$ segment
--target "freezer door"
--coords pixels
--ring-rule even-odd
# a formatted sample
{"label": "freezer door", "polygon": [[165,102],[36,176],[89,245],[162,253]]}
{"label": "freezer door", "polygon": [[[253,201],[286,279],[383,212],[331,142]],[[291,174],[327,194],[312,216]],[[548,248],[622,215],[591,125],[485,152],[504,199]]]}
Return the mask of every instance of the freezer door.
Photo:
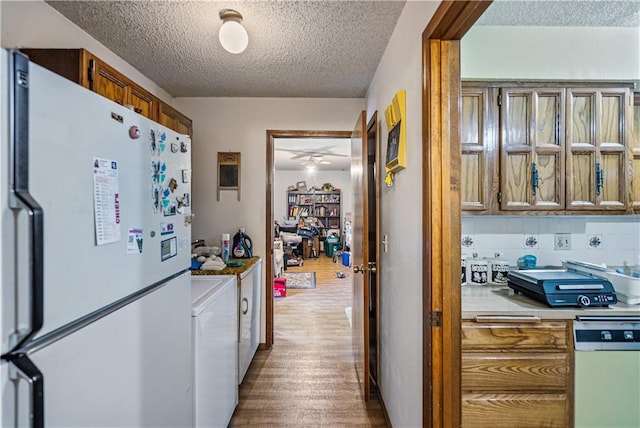
{"label": "freezer door", "polygon": [[[190,276],[184,274],[151,293],[74,333],[48,346],[34,352],[29,357],[42,373],[44,382],[44,424],[48,427],[90,427],[99,426],[122,427],[187,427],[193,424],[192,407],[191,313]],[[29,384],[19,381],[17,391],[19,405],[16,426],[27,426],[30,417]],[[7,392],[3,390],[3,401]]]}
{"label": "freezer door", "polygon": [[[30,62],[29,70],[28,99],[29,190],[44,212],[43,286],[44,324],[37,338],[177,272],[188,269],[190,262],[190,167],[191,145],[189,137],[180,135],[142,116]],[[29,242],[29,230],[23,226],[28,215],[25,211],[18,211],[15,234],[18,242]],[[29,296],[19,302],[19,320],[26,318],[29,312]],[[29,289],[29,274],[20,272],[19,290]]]}

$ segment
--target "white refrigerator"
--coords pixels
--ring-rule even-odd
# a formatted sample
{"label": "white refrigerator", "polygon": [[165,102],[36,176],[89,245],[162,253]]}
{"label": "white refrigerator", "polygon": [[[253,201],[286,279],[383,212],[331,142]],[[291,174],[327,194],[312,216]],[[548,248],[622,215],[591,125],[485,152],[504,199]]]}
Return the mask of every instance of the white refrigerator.
{"label": "white refrigerator", "polygon": [[190,257],[191,196],[190,192],[191,144],[188,136],[180,135],[28,61],[23,54],[2,49],[1,53],[1,147],[0,160],[2,244],[0,248],[1,301],[0,324],[2,334],[0,376],[2,404],[0,416],[1,426],[64,427],[184,427],[192,425],[192,395]]}

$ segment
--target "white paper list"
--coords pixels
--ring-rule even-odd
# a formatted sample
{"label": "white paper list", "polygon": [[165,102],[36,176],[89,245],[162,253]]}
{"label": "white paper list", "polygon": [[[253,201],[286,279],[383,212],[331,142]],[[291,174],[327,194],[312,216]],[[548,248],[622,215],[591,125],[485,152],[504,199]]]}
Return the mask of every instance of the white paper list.
{"label": "white paper list", "polygon": [[106,159],[94,158],[93,164],[94,174],[94,210],[96,241],[96,245],[100,245],[120,241],[120,215],[118,181],[118,162]]}

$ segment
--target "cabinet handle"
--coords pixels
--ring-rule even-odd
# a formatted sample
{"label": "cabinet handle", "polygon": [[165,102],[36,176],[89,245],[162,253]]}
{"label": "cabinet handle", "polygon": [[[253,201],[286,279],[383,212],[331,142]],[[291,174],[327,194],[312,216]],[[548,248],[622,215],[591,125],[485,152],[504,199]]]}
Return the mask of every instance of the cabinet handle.
{"label": "cabinet handle", "polygon": [[140,114],[142,114],[142,108],[134,108],[134,112]]}
{"label": "cabinet handle", "polygon": [[602,189],[603,187],[604,173],[604,169],[602,169],[600,163],[596,161],[596,193],[599,197]]}
{"label": "cabinet handle", "polygon": [[536,196],[537,190],[539,186],[538,181],[538,172],[536,163],[532,163],[531,169],[532,177],[532,192],[533,196]]}
{"label": "cabinet handle", "polygon": [[242,311],[242,315],[247,314],[249,307],[248,300],[247,298],[243,298],[242,301],[243,308]]}
{"label": "cabinet handle", "polygon": [[475,322],[490,322],[494,323],[498,322],[505,323],[538,323],[542,321],[538,316],[532,315],[531,316],[525,315],[514,316],[504,315],[479,315],[475,317]]}

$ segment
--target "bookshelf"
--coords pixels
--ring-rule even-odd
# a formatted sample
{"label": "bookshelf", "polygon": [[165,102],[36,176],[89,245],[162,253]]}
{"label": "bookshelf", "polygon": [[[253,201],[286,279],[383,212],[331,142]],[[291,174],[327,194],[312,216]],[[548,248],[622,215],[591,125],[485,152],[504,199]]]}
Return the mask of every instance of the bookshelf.
{"label": "bookshelf", "polygon": [[287,191],[287,211],[289,220],[295,220],[302,218],[315,217],[322,225],[321,237],[326,236],[326,231],[330,229],[335,229],[339,235],[341,228],[341,191],[312,191]]}

